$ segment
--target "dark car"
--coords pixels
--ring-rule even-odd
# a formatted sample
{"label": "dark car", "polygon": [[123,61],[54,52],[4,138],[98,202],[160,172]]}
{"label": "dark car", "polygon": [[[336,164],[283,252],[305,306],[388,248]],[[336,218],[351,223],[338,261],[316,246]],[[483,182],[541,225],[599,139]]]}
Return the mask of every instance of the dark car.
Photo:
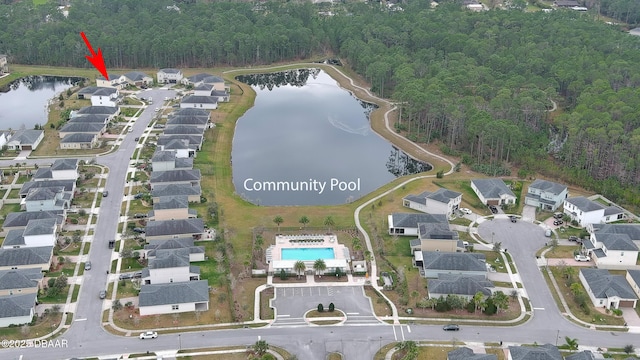
{"label": "dark car", "polygon": [[107,193],[109,192],[105,190],[102,195],[103,197],[107,197],[109,193]]}
{"label": "dark car", "polygon": [[136,227],[132,229],[133,232],[140,233],[145,233],[145,229],[144,228]]}
{"label": "dark car", "polygon": [[134,140],[137,142],[138,140],[139,142],[139,137],[136,137]]}
{"label": "dark car", "polygon": [[496,206],[492,205],[489,206],[489,207],[491,211],[493,214],[497,214],[498,212],[498,210]]}
{"label": "dark car", "polygon": [[517,223],[517,217],[513,216],[508,217],[510,218],[511,222],[515,223],[516,221]]}
{"label": "dark car", "polygon": [[458,331],[460,330],[458,325],[454,324],[447,324],[449,325],[445,325],[443,328],[444,331]]}
{"label": "dark car", "polygon": [[558,220],[554,220],[553,225],[558,226],[563,224],[564,223],[563,220],[562,220],[556,219]]}
{"label": "dark car", "polygon": [[132,279],[133,278],[133,274],[131,273],[122,273],[121,275],[120,273],[119,279],[122,280]]}
{"label": "dark car", "polygon": [[564,214],[562,213],[556,213],[552,216],[556,219],[562,219],[564,216]]}
{"label": "dark car", "polygon": [[106,291],[105,290],[101,290],[99,293],[99,298],[101,299],[105,299],[106,295]]}

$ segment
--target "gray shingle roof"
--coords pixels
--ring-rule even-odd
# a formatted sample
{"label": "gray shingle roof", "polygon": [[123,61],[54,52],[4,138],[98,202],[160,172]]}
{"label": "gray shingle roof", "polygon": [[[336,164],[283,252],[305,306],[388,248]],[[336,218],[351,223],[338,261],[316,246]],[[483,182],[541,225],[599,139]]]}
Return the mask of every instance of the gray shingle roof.
{"label": "gray shingle roof", "polygon": [[611,275],[607,269],[593,269],[589,268],[580,270],[583,276],[595,298],[604,298],[617,296],[623,299],[637,299],[637,296],[623,275]]}
{"label": "gray shingle roof", "polygon": [[142,72],[138,71],[132,71],[124,74],[123,73],[124,77],[131,81],[141,81],[145,79],[143,78],[150,78],[149,76]]}
{"label": "gray shingle roof", "polygon": [[199,181],[201,178],[201,174],[199,169],[180,169],[178,170],[156,171],[152,171],[149,182],[153,183],[172,182],[176,182]]}
{"label": "gray shingle roof", "polygon": [[35,181],[31,181],[24,184],[21,188],[19,193],[22,198],[27,195],[31,189],[36,188],[54,187],[58,187],[62,186],[64,189],[64,191],[73,191],[75,187],[75,180],[69,179],[62,180],[55,180]]}
{"label": "gray shingle roof", "polygon": [[116,93],[117,91],[117,89],[109,87],[100,87],[91,95],[94,96],[109,96]]}
{"label": "gray shingle roof", "polygon": [[189,145],[193,145],[200,146],[203,140],[203,135],[166,135],[164,134],[159,136],[157,143],[159,145],[165,145],[173,140],[187,140]]}
{"label": "gray shingle roof", "polygon": [[55,160],[53,164],[51,165],[51,169],[54,171],[71,170],[77,170],[78,166],[78,159],[74,159],[70,158],[71,159],[59,159]]}
{"label": "gray shingle roof", "polygon": [[563,358],[557,347],[553,345],[549,344],[545,344],[538,346],[509,346],[509,351],[513,360],[562,360]]}
{"label": "gray shingle roof", "polygon": [[161,250],[157,250],[154,258],[149,260],[148,267],[150,269],[157,269],[176,268],[190,266],[189,259],[189,253],[188,249],[182,248],[177,249]]}
{"label": "gray shingle roof", "polygon": [[573,205],[583,212],[589,212],[604,209],[604,206],[600,205],[600,204],[585,197],[579,196],[581,197],[574,197],[566,199],[565,201]]}
{"label": "gray shingle roof", "polygon": [[204,230],[204,224],[202,219],[198,218],[191,218],[189,219],[172,220],[152,221],[148,221],[146,228],[146,236],[180,235],[191,234],[201,234]]}
{"label": "gray shingle roof", "polygon": [[589,350],[585,350],[577,353],[574,353],[565,357],[565,360],[594,360],[595,358],[594,354],[590,351]]}
{"label": "gray shingle roof", "polygon": [[160,145],[163,150],[171,150],[190,149],[195,150],[196,146],[190,146],[189,144],[189,140],[185,139],[173,139],[164,144],[165,145]]}
{"label": "gray shingle roof", "polygon": [[185,125],[174,125],[166,127],[164,131],[164,135],[198,135],[202,136],[204,129],[197,127]]}
{"label": "gray shingle roof", "polygon": [[73,133],[63,136],[65,137],[59,141],[62,143],[91,143],[96,138],[96,134],[94,133]]}
{"label": "gray shingle roof", "polygon": [[640,270],[627,270],[627,271],[632,279],[639,287],[640,285]]}
{"label": "gray shingle roof", "polygon": [[529,188],[537,189],[542,191],[556,195],[560,194],[567,189],[567,186],[553,182],[545,180],[539,179],[534,180],[529,186]]}
{"label": "gray shingle roof", "polygon": [[204,84],[204,83],[195,87],[194,90],[199,91],[209,91],[209,92],[213,90],[214,86],[210,84]]}
{"label": "gray shingle roof", "polygon": [[49,234],[54,234],[56,225],[56,219],[51,218],[47,219],[38,219],[30,220],[24,230],[23,236],[31,236]]}
{"label": "gray shingle roof", "polygon": [[420,194],[416,195],[409,195],[403,199],[423,204],[426,204],[426,199],[428,199],[447,204],[453,199],[458,197],[462,194],[460,193],[442,188],[441,188],[433,192],[426,191]]}
{"label": "gray shingle roof", "polygon": [[178,69],[172,68],[163,68],[165,69],[160,69],[159,72],[162,72],[168,74],[176,74],[182,72]]}
{"label": "gray shingle roof", "polygon": [[205,302],[209,302],[209,288],[207,280],[198,280],[200,281],[179,282],[175,283],[142,285],[139,295],[139,306],[146,306],[169,305],[186,303]]}
{"label": "gray shingle roof", "polygon": [[186,78],[192,83],[196,83],[200,82],[205,78],[213,76],[213,75],[206,73],[200,73]]}
{"label": "gray shingle roof", "polygon": [[0,290],[22,289],[38,287],[38,282],[44,277],[41,270],[37,268],[32,268],[28,269],[6,270],[0,271]]}
{"label": "gray shingle roof", "polygon": [[0,266],[4,267],[9,266],[31,265],[35,265],[49,263],[52,255],[53,247],[49,246],[50,247],[26,247],[15,249],[0,249]]}
{"label": "gray shingle roof", "polygon": [[189,95],[191,96],[187,96],[182,99],[181,103],[194,104],[217,104],[218,102],[218,98],[214,96],[207,96]]}
{"label": "gray shingle roof", "polygon": [[210,118],[210,111],[208,110],[193,108],[186,108],[182,109],[175,110],[172,116],[194,116]]}
{"label": "gray shingle roof", "polygon": [[223,81],[225,80],[218,76],[213,75],[202,79],[203,82],[209,84],[218,83],[225,82]]}
{"label": "gray shingle roof", "polygon": [[26,227],[30,220],[39,219],[43,219],[52,218],[56,219],[57,223],[61,225],[63,218],[63,210],[57,210],[53,211],[43,211],[21,212],[8,213],[3,224],[4,227]]}
{"label": "gray shingle roof", "polygon": [[469,348],[465,347],[461,347],[451,351],[447,355],[447,360],[497,360],[496,355],[492,354],[476,354]]}
{"label": "gray shingle roof", "polygon": [[476,179],[470,180],[480,192],[485,199],[495,199],[499,198],[503,195],[511,196],[515,198],[516,197],[510,189],[506,185],[502,179],[496,178],[491,178],[487,179]]}
{"label": "gray shingle roof", "polygon": [[439,223],[418,223],[418,235],[420,239],[430,239],[453,240],[457,240],[459,237],[459,232],[450,230],[448,222],[447,224]]}
{"label": "gray shingle roof", "polygon": [[116,107],[104,106],[88,106],[80,109],[75,113],[80,114],[98,114],[111,115],[115,114],[118,110],[118,108]]}
{"label": "gray shingle roof", "polygon": [[178,125],[190,125],[201,126],[205,125],[209,122],[209,118],[204,116],[182,115],[169,116],[167,122],[167,126]]}
{"label": "gray shingle roof", "polygon": [[627,234],[621,234],[599,233],[596,232],[595,235],[597,241],[602,243],[609,250],[639,251],[637,245],[631,240]]}
{"label": "gray shingle roof", "polygon": [[155,162],[158,162],[175,161],[176,157],[176,153],[173,151],[167,151],[158,149],[157,148],[152,157],[152,165],[154,161]]}
{"label": "gray shingle roof", "polygon": [[193,167],[193,161],[194,161],[192,157],[187,157],[189,158],[177,158],[176,157],[174,167],[175,165],[175,169],[192,169]]}
{"label": "gray shingle roof", "polygon": [[79,90],[78,93],[78,95],[84,95],[85,97],[89,95],[89,96],[99,89],[98,87],[90,86]]}
{"label": "gray shingle roof", "polygon": [[423,268],[426,270],[441,270],[464,271],[486,271],[485,255],[478,253],[454,253],[438,252],[422,251],[423,259]]}
{"label": "gray shingle roof", "polygon": [[491,288],[494,287],[493,283],[482,276],[454,275],[455,274],[439,274],[438,279],[428,279],[428,287],[429,293],[443,294],[467,295],[472,296],[479,292],[483,293],[486,297],[492,294]]}
{"label": "gray shingle roof", "polygon": [[7,233],[3,242],[2,241],[2,246],[5,247],[20,246],[24,246],[25,244],[24,237],[23,235],[24,229],[14,229],[7,232]]}
{"label": "gray shingle roof", "polygon": [[168,196],[166,197],[160,197],[158,202],[154,202],[153,207],[154,210],[171,209],[181,209],[188,208],[189,205],[187,196]]}
{"label": "gray shingle roof", "polygon": [[36,170],[35,174],[33,174],[32,179],[34,180],[39,179],[37,180],[46,179],[51,179],[53,178],[53,174],[50,167],[41,167]]}
{"label": "gray shingle roof", "polygon": [[[22,317],[31,315],[32,308],[34,310],[37,294],[38,293],[33,293],[18,295],[0,296],[0,318]],[[15,325],[21,325],[20,323]]]}
{"label": "gray shingle roof", "polygon": [[190,237],[184,237],[182,238],[178,238],[163,240],[150,240],[148,245],[145,245],[145,249],[165,249],[182,248],[186,248],[194,246],[194,239]]}
{"label": "gray shingle roof", "polygon": [[105,128],[105,124],[101,123],[93,123],[73,122],[69,122],[63,126],[59,131],[65,133],[63,132],[82,133],[99,133]]}
{"label": "gray shingle roof", "polygon": [[181,195],[185,196],[200,195],[201,193],[201,186],[191,186],[187,184],[169,184],[167,185],[156,185],[151,192],[153,197],[174,196]]}
{"label": "gray shingle roof", "polygon": [[34,144],[39,137],[43,134],[43,130],[24,129],[22,130],[17,130],[11,137],[8,141],[11,142],[16,141],[22,144]]}
{"label": "gray shingle roof", "polygon": [[49,188],[37,188],[31,189],[28,193],[26,197],[26,201],[42,201],[55,199],[57,196],[57,194],[63,191],[63,187],[53,187]]}
{"label": "gray shingle roof", "polygon": [[103,124],[107,122],[108,116],[104,114],[82,114],[73,117],[69,119],[68,123],[99,123]]}
{"label": "gray shingle roof", "polygon": [[635,240],[640,240],[640,224],[592,224],[593,229],[597,234],[604,233],[624,234],[628,235],[630,239]]}
{"label": "gray shingle roof", "polygon": [[448,221],[446,215],[442,214],[429,214],[407,213],[392,213],[393,227],[396,228],[417,228],[419,223],[439,223],[448,225]]}
{"label": "gray shingle roof", "polygon": [[606,207],[604,212],[604,216],[609,216],[623,213],[624,211],[624,210],[616,206],[608,206],[610,207]]}

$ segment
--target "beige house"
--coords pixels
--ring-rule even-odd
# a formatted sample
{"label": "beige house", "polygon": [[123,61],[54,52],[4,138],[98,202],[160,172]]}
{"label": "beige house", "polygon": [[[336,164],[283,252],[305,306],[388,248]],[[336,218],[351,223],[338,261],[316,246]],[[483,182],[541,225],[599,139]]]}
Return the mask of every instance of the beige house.
{"label": "beige house", "polygon": [[139,295],[139,311],[141,316],[190,312],[201,311],[207,311],[209,308],[209,286],[207,280],[200,280],[178,283],[174,283],[150,285],[142,285]]}
{"label": "beige house", "polygon": [[144,284],[162,284],[183,282],[196,281],[200,280],[200,271],[199,267],[190,265],[189,250],[185,248],[179,249],[169,249],[157,250],[154,258],[150,259],[147,268],[143,270],[142,280]]}
{"label": "beige house", "polygon": [[31,269],[39,269],[42,271],[48,271],[50,267],[50,263],[52,258],[53,246],[49,246],[47,247],[26,247],[14,249],[0,249],[0,270]]}
{"label": "beige house", "polygon": [[0,296],[4,296],[26,294],[37,293],[42,286],[43,274],[40,270],[36,268],[31,269],[11,270],[4,270],[0,271]]}
{"label": "beige house", "polygon": [[153,210],[149,212],[149,221],[164,220],[175,220],[193,218],[197,218],[197,211],[194,209],[189,209],[189,202],[187,196],[169,196],[165,197],[160,197],[158,202],[154,202],[153,206]]}
{"label": "beige house", "polygon": [[464,245],[459,239],[459,235],[457,231],[449,230],[449,223],[420,223],[418,226],[418,238],[410,241],[410,245],[413,251],[422,251],[455,252],[464,251]]}

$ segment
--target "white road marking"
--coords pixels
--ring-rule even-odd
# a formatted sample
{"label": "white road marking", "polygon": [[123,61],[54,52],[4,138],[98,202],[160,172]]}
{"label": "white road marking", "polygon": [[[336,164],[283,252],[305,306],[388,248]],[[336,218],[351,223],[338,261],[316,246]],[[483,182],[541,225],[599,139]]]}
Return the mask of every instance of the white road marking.
{"label": "white road marking", "polygon": [[395,326],[393,326],[394,338],[396,341],[398,340],[395,328]]}
{"label": "white road marking", "polygon": [[545,308],[534,307],[533,309],[536,310],[545,310]]}
{"label": "white road marking", "polygon": [[400,327],[402,337],[402,341],[406,340],[405,339],[403,328],[403,327],[401,324]]}
{"label": "white road marking", "polygon": [[84,318],[80,319],[76,319],[75,321],[86,321],[87,319],[88,318]]}
{"label": "white road marking", "polygon": [[407,326],[408,333],[412,333],[411,332],[410,326]]}
{"label": "white road marking", "polygon": [[283,315],[278,315],[278,317],[290,317],[290,315],[288,314],[281,314]]}
{"label": "white road marking", "polygon": [[350,313],[348,312],[345,314],[350,315],[359,315],[359,313],[357,312],[352,312]]}

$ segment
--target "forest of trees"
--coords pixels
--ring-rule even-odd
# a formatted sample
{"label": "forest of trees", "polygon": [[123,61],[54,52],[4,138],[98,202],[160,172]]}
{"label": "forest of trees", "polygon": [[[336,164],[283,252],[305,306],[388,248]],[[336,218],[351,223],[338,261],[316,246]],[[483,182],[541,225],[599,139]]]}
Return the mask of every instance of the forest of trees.
{"label": "forest of trees", "polygon": [[[310,3],[267,2],[261,4],[228,2],[178,3],[179,10],[166,7],[175,3],[168,0],[74,0],[67,19],[51,5],[34,6],[28,1],[0,6],[0,53],[8,53],[12,62],[86,67],[87,50],[78,33],[84,31],[94,46],[102,48],[108,68],[246,66],[337,54],[345,63],[369,81],[374,91],[401,104],[401,117],[395,127],[417,142],[440,141],[445,152],[460,155],[465,163],[499,175],[515,164],[523,175],[539,172],[584,186],[618,200],[640,206],[640,38],[629,35],[589,14],[566,10],[527,13],[517,10],[497,10],[478,13],[463,10],[458,4],[442,2],[436,9],[431,9],[428,1],[408,1],[402,4],[405,11],[386,11],[377,4],[347,3],[334,8],[335,16],[318,16],[318,7]],[[634,7],[638,1],[610,0],[601,2],[602,11],[632,23],[639,13]]]}

